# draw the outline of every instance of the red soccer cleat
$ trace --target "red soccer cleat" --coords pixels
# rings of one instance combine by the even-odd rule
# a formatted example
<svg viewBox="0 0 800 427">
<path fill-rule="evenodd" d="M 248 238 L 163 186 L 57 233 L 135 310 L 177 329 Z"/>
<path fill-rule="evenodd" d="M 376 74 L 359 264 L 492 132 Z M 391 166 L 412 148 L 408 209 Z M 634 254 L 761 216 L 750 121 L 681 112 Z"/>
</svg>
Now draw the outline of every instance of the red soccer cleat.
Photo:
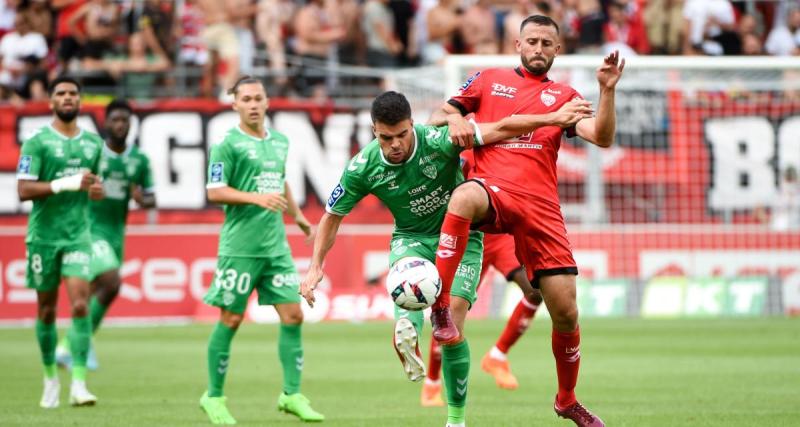
<svg viewBox="0 0 800 427">
<path fill-rule="evenodd" d="M 587 409 L 577 402 L 564 409 L 560 409 L 556 401 L 554 404 L 554 409 L 558 416 L 563 418 L 572 420 L 577 426 L 584 427 L 604 427 L 605 425 L 601 419 L 593 414 Z"/>
<path fill-rule="evenodd" d="M 460 333 L 452 320 L 449 307 L 442 308 L 433 308 L 431 314 L 431 321 L 433 330 L 432 334 L 434 339 L 441 344 L 453 344 L 458 342 L 460 338 Z"/>
</svg>

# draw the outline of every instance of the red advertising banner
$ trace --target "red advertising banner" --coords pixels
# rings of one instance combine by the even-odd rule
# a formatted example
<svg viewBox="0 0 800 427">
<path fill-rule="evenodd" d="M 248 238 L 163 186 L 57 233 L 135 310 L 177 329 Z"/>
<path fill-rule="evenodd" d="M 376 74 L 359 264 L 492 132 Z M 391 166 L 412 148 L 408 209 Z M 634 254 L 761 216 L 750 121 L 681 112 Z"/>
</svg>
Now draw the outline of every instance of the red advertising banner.
<svg viewBox="0 0 800 427">
<path fill-rule="evenodd" d="M 657 227 L 631 227 L 605 231 L 573 230 L 570 234 L 582 279 L 599 280 L 610 278 L 649 279 L 656 276 L 713 277 L 729 278 L 755 276 L 776 278 L 786 290 L 800 289 L 800 232 L 779 233 L 753 229 L 701 229 Z M 217 312 L 201 302 L 215 272 L 218 226 L 182 225 L 178 226 L 133 226 L 128 233 L 124 266 L 121 271 L 123 282 L 119 298 L 108 314 L 109 319 L 199 319 L 216 318 Z M 390 226 L 345 225 L 326 261 L 324 278 L 314 309 L 304 307 L 308 321 L 333 320 L 359 321 L 392 318 L 392 303 L 383 286 L 388 266 Z M 0 232 L 0 321 L 17 322 L 33 318 L 36 311 L 36 294 L 25 288 L 24 227 L 1 227 Z M 300 275 L 305 273 L 311 252 L 297 229 L 290 228 L 289 240 Z M 271 307 L 259 308 L 252 300 L 248 315 L 251 320 L 263 322 L 276 321 L 277 317 Z M 487 285 L 479 290 L 479 300 L 470 316 L 483 317 L 487 315 L 491 291 Z M 62 292 L 59 303 L 59 316 L 65 318 L 69 313 L 67 296 Z"/>
</svg>

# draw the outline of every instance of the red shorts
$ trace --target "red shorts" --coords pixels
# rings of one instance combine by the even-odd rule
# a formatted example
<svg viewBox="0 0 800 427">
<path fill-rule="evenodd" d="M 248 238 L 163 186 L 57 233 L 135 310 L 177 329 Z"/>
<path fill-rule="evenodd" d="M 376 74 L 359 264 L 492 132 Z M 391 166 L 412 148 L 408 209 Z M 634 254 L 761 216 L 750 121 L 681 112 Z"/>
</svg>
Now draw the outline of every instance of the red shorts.
<svg viewBox="0 0 800 427">
<path fill-rule="evenodd" d="M 484 234 L 484 245 L 483 260 L 481 274 L 481 282 L 490 266 L 505 276 L 508 281 L 517 271 L 522 268 L 521 264 L 515 254 L 515 249 L 513 236 L 506 234 Z"/>
<path fill-rule="evenodd" d="M 534 287 L 539 287 L 539 279 L 543 276 L 578 273 L 569 242 L 562 214 L 559 205 L 520 193 L 511 192 L 492 182 L 490 177 L 476 179 L 472 179 L 483 186 L 489 197 L 493 213 L 478 229 L 488 233 L 507 233 L 514 237 L 516 257 L 522 262 Z"/>
</svg>

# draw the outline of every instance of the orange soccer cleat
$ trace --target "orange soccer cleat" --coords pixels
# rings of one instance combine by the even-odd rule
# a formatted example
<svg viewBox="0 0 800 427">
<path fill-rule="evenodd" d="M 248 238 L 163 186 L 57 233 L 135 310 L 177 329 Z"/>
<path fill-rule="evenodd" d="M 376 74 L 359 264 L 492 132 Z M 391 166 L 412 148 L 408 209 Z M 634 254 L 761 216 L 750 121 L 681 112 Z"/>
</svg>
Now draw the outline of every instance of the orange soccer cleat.
<svg viewBox="0 0 800 427">
<path fill-rule="evenodd" d="M 481 365 L 482 370 L 493 376 L 495 379 L 497 386 L 504 389 L 515 390 L 518 386 L 518 382 L 515 376 L 511 373 L 509 364 L 507 360 L 502 361 L 492 357 L 488 353 L 482 358 Z"/>
<path fill-rule="evenodd" d="M 420 401 L 422 407 L 443 407 L 445 404 L 441 395 L 442 386 L 440 381 L 432 382 L 426 379 L 422 387 Z"/>
</svg>

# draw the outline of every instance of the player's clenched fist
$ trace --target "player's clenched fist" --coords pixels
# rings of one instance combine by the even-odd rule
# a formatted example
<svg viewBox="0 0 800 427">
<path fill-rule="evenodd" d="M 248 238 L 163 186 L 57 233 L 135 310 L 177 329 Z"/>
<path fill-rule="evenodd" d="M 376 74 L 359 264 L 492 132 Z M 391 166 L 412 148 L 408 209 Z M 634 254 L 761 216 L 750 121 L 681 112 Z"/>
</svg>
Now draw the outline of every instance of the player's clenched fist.
<svg viewBox="0 0 800 427">
<path fill-rule="evenodd" d="M 473 125 L 467 120 L 459 114 L 451 114 L 447 116 L 448 128 L 449 126 L 450 139 L 454 145 L 467 148 L 472 148 L 474 141 L 475 130 Z"/>
<path fill-rule="evenodd" d="M 266 194 L 254 194 L 254 204 L 258 205 L 265 209 L 277 212 L 282 212 L 286 210 L 288 206 L 287 200 L 282 194 L 278 193 L 270 193 Z"/>
<path fill-rule="evenodd" d="M 323 273 L 321 269 L 315 268 L 310 268 L 300 286 L 300 295 L 306 300 L 310 307 L 313 307 L 315 300 L 314 291 L 323 277 Z"/>
</svg>

